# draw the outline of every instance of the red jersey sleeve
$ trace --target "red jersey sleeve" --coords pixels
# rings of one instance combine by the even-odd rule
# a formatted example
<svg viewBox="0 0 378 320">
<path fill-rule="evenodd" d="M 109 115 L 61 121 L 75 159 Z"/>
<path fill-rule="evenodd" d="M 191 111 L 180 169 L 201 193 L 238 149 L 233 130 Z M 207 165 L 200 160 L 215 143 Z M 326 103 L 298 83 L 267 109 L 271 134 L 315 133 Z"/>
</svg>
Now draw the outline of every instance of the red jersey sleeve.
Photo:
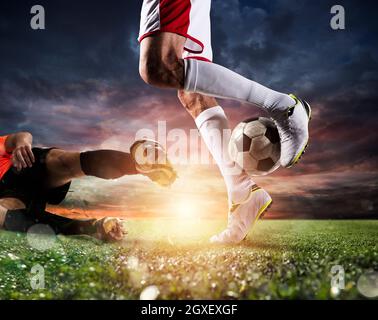
<svg viewBox="0 0 378 320">
<path fill-rule="evenodd" d="M 8 171 L 11 166 L 11 154 L 6 151 L 5 143 L 8 136 L 0 136 L 0 179 L 2 179 L 2 178 L 7 171 Z"/>
<path fill-rule="evenodd" d="M 0 156 L 8 155 L 8 153 L 6 151 L 5 143 L 8 136 L 0 136 Z"/>
</svg>

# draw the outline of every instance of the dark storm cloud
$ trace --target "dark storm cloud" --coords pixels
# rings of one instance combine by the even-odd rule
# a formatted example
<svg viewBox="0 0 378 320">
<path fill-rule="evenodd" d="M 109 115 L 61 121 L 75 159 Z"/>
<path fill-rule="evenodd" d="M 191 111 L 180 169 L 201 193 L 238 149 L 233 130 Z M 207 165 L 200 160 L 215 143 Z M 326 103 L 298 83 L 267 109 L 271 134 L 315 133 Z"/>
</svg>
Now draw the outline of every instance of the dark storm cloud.
<svg viewBox="0 0 378 320">
<path fill-rule="evenodd" d="M 137 35 L 139 19 L 138 13 L 140 5 L 138 1 L 113 1 L 109 3 L 105 1 L 65 1 L 59 0 L 54 2 L 48 1 L 39 1 L 38 4 L 43 5 L 46 11 L 46 24 L 47 30 L 39 32 L 32 31 L 29 26 L 31 5 L 35 5 L 35 1 L 2 1 L 1 16 L 2 14 L 1 34 L 5 39 L 0 57 L 5 59 L 6 63 L 2 72 L 7 71 L 12 74 L 18 73 L 22 75 L 25 73 L 46 78 L 53 83 L 86 78 L 115 78 L 127 81 L 133 80 L 137 78 L 136 56 L 132 49 L 131 40 L 135 41 Z"/>
<path fill-rule="evenodd" d="M 330 28 L 330 9 L 334 1 L 253 0 L 213 0 L 212 21 L 214 60 L 250 78 L 284 92 L 294 92 L 308 99 L 313 107 L 314 114 L 311 129 L 311 145 L 304 162 L 293 171 L 282 170 L 274 174 L 272 178 L 282 181 L 283 177 L 311 176 L 314 182 L 308 181 L 307 195 L 294 197 L 279 194 L 282 212 L 289 213 L 287 208 L 302 207 L 303 201 L 314 203 L 305 205 L 309 217 L 326 203 L 337 208 L 342 208 L 342 196 L 349 193 L 342 188 L 353 183 L 341 178 L 343 173 L 350 179 L 356 178 L 356 188 L 377 180 L 378 150 L 376 146 L 378 135 L 376 130 L 378 97 L 378 61 L 376 35 L 378 31 L 375 1 L 339 1 L 346 9 L 346 30 L 336 32 Z M 31 6 L 37 1 L 16 1 L 5 0 L 0 3 L 0 78 L 0 134 L 21 130 L 31 130 L 39 144 L 91 148 L 115 140 L 120 141 L 120 148 L 125 148 L 137 130 L 144 127 L 152 128 L 159 119 L 168 121 L 168 126 L 190 128 L 194 126 L 190 118 L 178 104 L 174 92 L 150 88 L 141 81 L 138 74 L 138 45 L 137 40 L 141 1 L 112 0 L 108 1 L 70 0 L 38 1 L 46 10 L 46 31 L 32 31 L 29 26 Z M 256 108 L 225 100 L 224 104 L 233 126 L 245 117 L 258 113 Z M 332 184 L 325 185 L 313 178 L 317 174 L 325 174 L 331 172 L 339 173 Z M 370 185 L 368 193 L 372 198 L 378 188 Z M 361 179 L 359 173 L 368 173 L 368 178 Z M 329 194 L 332 200 L 327 200 L 325 194 Z M 350 207 L 358 211 L 359 205 Z M 317 189 L 320 184 L 323 195 Z"/>
</svg>

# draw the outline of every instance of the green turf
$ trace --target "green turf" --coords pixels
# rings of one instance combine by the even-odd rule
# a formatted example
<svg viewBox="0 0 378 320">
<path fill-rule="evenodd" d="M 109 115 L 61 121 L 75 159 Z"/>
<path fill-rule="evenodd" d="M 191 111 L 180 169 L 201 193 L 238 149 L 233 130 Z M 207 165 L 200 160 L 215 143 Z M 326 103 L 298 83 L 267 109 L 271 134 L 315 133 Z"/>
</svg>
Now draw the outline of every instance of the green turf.
<svg viewBox="0 0 378 320">
<path fill-rule="evenodd" d="M 378 221 L 261 221 L 243 244 L 236 246 L 210 246 L 206 241 L 209 235 L 222 229 L 224 221 L 200 221 L 182 222 L 163 220 L 136 220 L 127 222 L 127 227 L 130 231 L 127 240 L 120 244 L 103 244 L 89 239 L 59 236 L 53 249 L 42 252 L 31 248 L 24 235 L 0 231 L 0 299 L 91 299 L 138 299 L 142 290 L 149 285 L 156 285 L 160 292 L 159 299 L 327 299 L 331 298 L 344 299 L 362 298 L 355 285 L 360 275 L 369 270 L 378 271 Z M 346 274 L 345 289 L 335 295 L 330 292 L 331 270 L 332 265 L 343 265 Z M 30 285 L 30 270 L 36 263 L 45 267 L 45 290 L 33 290 Z"/>
</svg>

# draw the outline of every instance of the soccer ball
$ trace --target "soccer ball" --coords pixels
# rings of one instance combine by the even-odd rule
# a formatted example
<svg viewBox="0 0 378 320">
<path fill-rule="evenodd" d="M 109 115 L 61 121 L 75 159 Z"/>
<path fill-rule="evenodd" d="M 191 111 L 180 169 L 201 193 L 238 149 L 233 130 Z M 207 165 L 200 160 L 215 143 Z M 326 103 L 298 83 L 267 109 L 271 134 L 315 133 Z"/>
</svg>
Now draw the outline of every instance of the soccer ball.
<svg viewBox="0 0 378 320">
<path fill-rule="evenodd" d="M 238 124 L 233 131 L 231 137 L 229 144 L 229 153 L 233 161 L 250 175 L 255 176 L 260 176 L 269 174 L 276 170 L 280 165 L 279 161 L 281 152 L 280 137 L 277 129 L 273 121 L 264 117 L 258 117 L 260 118 L 248 119 Z"/>
</svg>

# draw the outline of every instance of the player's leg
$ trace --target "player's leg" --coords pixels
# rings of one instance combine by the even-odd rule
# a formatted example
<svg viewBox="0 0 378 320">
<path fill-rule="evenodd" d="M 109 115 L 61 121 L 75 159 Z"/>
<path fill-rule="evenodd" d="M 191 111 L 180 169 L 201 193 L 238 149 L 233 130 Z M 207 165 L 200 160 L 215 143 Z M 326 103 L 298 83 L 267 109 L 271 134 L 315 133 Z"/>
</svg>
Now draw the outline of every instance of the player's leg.
<svg viewBox="0 0 378 320">
<path fill-rule="evenodd" d="M 111 150 L 100 150 L 84 152 L 70 152 L 59 149 L 51 149 L 46 156 L 47 180 L 47 185 L 50 189 L 64 185 L 72 180 L 86 175 L 89 176 L 93 176 L 104 179 L 115 179 L 127 175 L 137 174 L 138 172 L 135 167 L 135 163 L 130 154 L 128 153 Z"/>
<path fill-rule="evenodd" d="M 214 97 L 232 99 L 252 103 L 270 112 L 281 109 L 287 109 L 295 104 L 295 100 L 289 95 L 274 91 L 244 77 L 222 66 L 197 59 L 182 59 L 186 39 L 180 35 L 166 32 L 159 32 L 143 39 L 140 46 L 140 61 L 139 68 L 141 77 L 147 83 L 159 87 L 166 88 L 185 89 L 185 91 L 194 92 Z"/>
<path fill-rule="evenodd" d="M 217 103 L 216 98 L 204 96 L 200 94 L 179 91 L 178 96 L 180 101 L 184 107 L 194 119 L 201 136 L 219 168 L 225 181 L 230 202 L 239 202 L 243 200 L 248 193 L 250 188 L 254 183 L 248 175 L 239 168 L 235 166 L 235 164 L 230 157 L 228 151 L 228 145 L 231 135 L 231 131 L 229 127 L 229 122 L 222 107 Z"/>
<path fill-rule="evenodd" d="M 21 232 L 27 232 L 29 228 L 36 224 L 42 224 L 50 226 L 56 234 L 71 235 L 90 235 L 102 240 L 111 241 L 117 241 L 122 240 L 127 231 L 124 228 L 123 221 L 120 219 L 111 217 L 100 219 L 88 219 L 84 220 L 78 219 L 72 219 L 57 215 L 44 211 L 38 215 L 38 218 L 35 217 L 34 213 L 20 205 L 12 206 L 8 204 L 2 204 L 0 199 L 0 229 L 3 228 L 8 231 Z"/>
<path fill-rule="evenodd" d="M 308 142 L 308 126 L 311 110 L 307 103 L 293 96 L 272 90 L 256 82 L 246 78 L 222 66 L 197 59 L 182 59 L 182 53 L 186 46 L 186 42 L 195 40 L 203 46 L 200 39 L 196 39 L 192 35 L 199 37 L 204 34 L 210 34 L 210 0 L 183 1 L 177 2 L 172 0 L 163 2 L 157 1 L 144 1 L 142 9 L 141 20 L 141 37 L 140 72 L 143 79 L 148 83 L 155 86 L 182 89 L 215 97 L 232 99 L 254 104 L 266 111 L 276 122 L 281 137 L 281 164 L 285 167 L 289 167 L 296 162 L 303 152 Z M 186 28 L 178 28 L 172 21 L 179 21 L 187 24 Z M 185 42 L 180 36 L 186 35 Z M 172 33 L 177 33 L 182 35 L 169 35 Z M 175 11 L 178 16 L 171 16 Z M 210 42 L 205 44 L 210 47 Z M 161 10 L 150 10 L 156 8 Z M 160 29 L 155 27 L 160 25 Z"/>
<path fill-rule="evenodd" d="M 211 241 L 221 243 L 236 243 L 244 239 L 250 229 L 267 208 L 271 201 L 269 194 L 265 191 L 257 186 L 248 175 L 233 162 L 228 153 L 228 145 L 231 135 L 227 118 L 223 110 L 214 98 L 204 96 L 197 94 L 180 91 L 178 95 L 182 104 L 195 120 L 197 126 L 204 141 L 217 164 L 221 172 L 226 184 L 228 194 L 230 211 L 229 212 L 228 227 L 220 234 L 212 237 Z"/>
<path fill-rule="evenodd" d="M 123 239 L 126 233 L 124 226 L 123 220 L 115 217 L 108 217 L 100 219 L 72 219 L 54 214 L 47 211 L 44 211 L 40 217 L 38 223 L 49 225 L 53 229 L 56 234 L 71 235 L 86 235 L 93 236 L 101 240 L 112 241 L 119 241 Z M 17 212 L 17 214 L 22 214 L 26 215 L 27 214 L 24 210 L 23 212 Z"/>
<path fill-rule="evenodd" d="M 24 202 L 17 198 L 0 198 L 0 229 L 4 228 L 8 231 L 21 232 L 26 232 L 32 226 L 36 224 L 48 224 L 57 234 L 74 235 L 84 234 L 94 236 L 102 240 L 113 241 L 117 241 L 122 239 L 126 233 L 121 219 L 114 218 L 92 219 L 83 220 L 77 219 L 71 219 L 53 214 L 48 212 L 43 209 L 43 212 L 33 212 L 38 208 L 32 207 L 26 208 Z"/>
<path fill-rule="evenodd" d="M 311 118 L 311 109 L 308 103 L 300 99 L 293 95 L 284 94 L 270 89 L 254 81 L 248 79 L 228 69 L 213 63 L 209 63 L 195 59 L 185 59 L 185 82 L 184 89 L 191 92 L 196 92 L 211 95 L 215 97 L 226 98 L 232 99 L 254 104 L 267 112 L 270 117 L 275 121 L 280 136 L 281 144 L 281 155 L 280 162 L 283 167 L 290 167 L 297 162 L 304 152 L 308 144 L 309 136 L 308 126 Z"/>
</svg>

